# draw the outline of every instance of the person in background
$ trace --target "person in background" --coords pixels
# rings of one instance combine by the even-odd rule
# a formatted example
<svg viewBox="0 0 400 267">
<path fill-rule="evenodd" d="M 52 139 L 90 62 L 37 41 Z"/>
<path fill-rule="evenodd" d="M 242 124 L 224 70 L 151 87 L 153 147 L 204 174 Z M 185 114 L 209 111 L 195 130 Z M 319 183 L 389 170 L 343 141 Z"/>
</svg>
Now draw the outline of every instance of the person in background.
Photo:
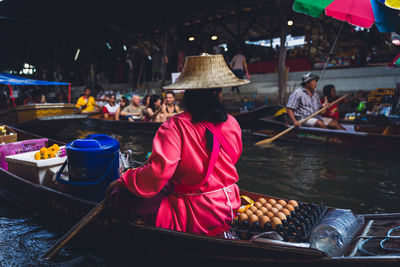
<svg viewBox="0 0 400 267">
<path fill-rule="evenodd" d="M 250 78 L 250 76 L 248 72 L 246 60 L 246 57 L 243 55 L 241 50 L 239 50 L 237 54 L 233 57 L 230 63 L 230 69 L 231 67 L 233 73 L 240 79 L 243 79 L 244 75 L 245 73 L 247 77 L 249 80 Z M 236 89 L 237 94 L 239 94 L 240 93 L 239 86 L 233 86 L 231 90 L 233 93 Z"/>
<path fill-rule="evenodd" d="M 352 112 L 355 112 L 360 107 L 360 103 L 364 103 L 368 102 L 368 94 L 365 92 L 361 90 L 358 90 L 356 94 L 351 100 L 351 104 Z"/>
<path fill-rule="evenodd" d="M 162 102 L 162 97 L 156 94 L 154 94 L 150 96 L 149 105 L 145 110 L 145 118 L 144 120 L 148 122 L 163 122 L 166 120 L 161 106 Z"/>
<path fill-rule="evenodd" d="M 84 89 L 84 93 L 83 94 L 78 100 L 76 104 L 76 107 L 79 108 L 82 113 L 93 112 L 94 112 L 96 107 L 98 106 L 93 96 L 91 96 L 91 91 L 88 87 Z"/>
<path fill-rule="evenodd" d="M 179 49 L 178 52 L 178 57 L 177 70 L 175 71 L 180 72 L 181 72 L 183 68 L 186 54 L 185 53 L 183 50 L 184 49 Z"/>
<path fill-rule="evenodd" d="M 244 84 L 248 81 L 241 80 L 234 76 L 221 55 L 214 55 L 202 54 L 201 56 L 187 57 L 182 72 L 180 80 L 164 89 L 169 90 L 185 90 L 183 103 L 185 112 L 172 117 L 160 126 L 153 140 L 153 146 L 151 156 L 143 167 L 128 170 L 117 180 L 111 183 L 107 189 L 106 196 L 106 203 L 123 217 L 158 227 L 178 231 L 211 236 L 223 236 L 224 232 L 228 230 L 240 205 L 240 191 L 237 184 L 239 177 L 235 166 L 242 152 L 242 134 L 240 126 L 234 117 L 228 114 L 222 103 L 222 87 Z M 192 69 L 201 69 L 205 72 L 193 74 Z M 222 74 L 223 79 L 217 79 Z"/>
<path fill-rule="evenodd" d="M 118 107 L 118 106 L 116 103 L 116 96 L 115 94 L 111 94 L 108 98 L 108 102 L 107 104 L 103 106 L 102 111 L 104 119 L 115 118 L 115 114 Z"/>
<path fill-rule="evenodd" d="M 332 106 L 326 102 L 321 106 L 319 95 L 316 91 L 317 86 L 319 78 L 318 76 L 310 72 L 302 76 L 302 87 L 295 90 L 290 96 L 286 106 L 288 114 L 293 123 L 297 127 L 301 126 L 300 120 L 304 119 L 313 114 L 319 110 L 323 107 L 328 108 Z M 329 128 L 345 130 L 338 121 L 334 120 L 331 118 L 323 117 L 319 114 L 302 123 L 304 125 L 310 127 Z"/>
<path fill-rule="evenodd" d="M 115 115 L 115 120 L 119 121 L 120 120 L 127 120 L 127 117 L 122 115 L 121 116 L 121 111 L 127 106 L 129 105 L 129 99 L 125 97 L 123 97 L 122 96 L 121 101 L 116 110 Z"/>
<path fill-rule="evenodd" d="M 58 103 L 64 103 L 65 101 L 65 96 L 62 91 L 59 91 L 56 95 L 56 96 Z"/>
<path fill-rule="evenodd" d="M 142 100 L 142 105 L 146 107 L 146 109 L 149 105 L 150 97 L 150 95 L 145 95 Z"/>
<path fill-rule="evenodd" d="M 325 85 L 323 88 L 323 92 L 324 96 L 321 100 L 321 104 L 325 103 L 326 102 L 331 103 L 337 99 L 336 92 L 334 85 L 330 84 L 329 85 Z M 328 108 L 327 108 L 325 112 L 321 114 L 322 116 L 326 117 L 331 118 L 338 121 L 340 119 L 338 105 L 337 103 Z"/>
<path fill-rule="evenodd" d="M 144 112 L 145 108 L 142 104 L 141 106 L 141 101 L 139 95 L 134 94 L 132 97 L 130 105 L 129 105 L 122 110 L 121 114 L 122 116 L 126 116 L 130 122 L 141 120 L 142 120 L 144 116 Z"/>
<path fill-rule="evenodd" d="M 27 97 L 24 101 L 24 105 L 34 104 L 47 103 L 45 102 L 41 102 L 43 97 L 43 94 L 37 90 L 35 90 L 31 92 L 33 93 L 29 93 Z"/>
<path fill-rule="evenodd" d="M 180 108 L 175 102 L 175 96 L 174 92 L 170 91 L 167 91 L 165 94 L 165 102 L 162 106 L 162 113 L 164 114 L 165 118 L 166 119 L 179 113 L 183 112 Z"/>
<path fill-rule="evenodd" d="M 24 99 L 23 104 L 24 105 L 36 104 L 35 100 L 33 99 L 31 94 L 29 92 Z"/>
<path fill-rule="evenodd" d="M 42 104 L 47 103 L 47 100 L 45 94 L 42 93 L 40 97 L 40 103 Z"/>
</svg>

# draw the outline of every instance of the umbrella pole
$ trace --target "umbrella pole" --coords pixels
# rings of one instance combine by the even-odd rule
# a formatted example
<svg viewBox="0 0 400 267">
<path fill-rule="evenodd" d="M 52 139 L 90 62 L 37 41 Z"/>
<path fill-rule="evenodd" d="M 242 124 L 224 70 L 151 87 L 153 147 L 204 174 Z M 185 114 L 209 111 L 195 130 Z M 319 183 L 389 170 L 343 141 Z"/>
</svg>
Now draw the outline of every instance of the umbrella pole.
<svg viewBox="0 0 400 267">
<path fill-rule="evenodd" d="M 15 99 L 13 95 L 13 93 L 11 85 L 9 83 L 9 89 L 11 98 L 12 98 L 14 108 L 16 106 Z"/>
<path fill-rule="evenodd" d="M 327 64 L 330 60 L 332 54 L 337 42 L 342 30 L 345 23 L 345 21 L 343 21 L 338 32 L 334 42 L 329 53 L 325 63 L 322 72 L 321 70 L 320 79 L 319 79 L 316 87 L 316 91 L 317 90 L 321 80 L 322 80 L 324 74 L 326 69 Z"/>
<path fill-rule="evenodd" d="M 71 83 L 69 83 L 68 92 L 68 103 L 71 103 Z"/>
</svg>

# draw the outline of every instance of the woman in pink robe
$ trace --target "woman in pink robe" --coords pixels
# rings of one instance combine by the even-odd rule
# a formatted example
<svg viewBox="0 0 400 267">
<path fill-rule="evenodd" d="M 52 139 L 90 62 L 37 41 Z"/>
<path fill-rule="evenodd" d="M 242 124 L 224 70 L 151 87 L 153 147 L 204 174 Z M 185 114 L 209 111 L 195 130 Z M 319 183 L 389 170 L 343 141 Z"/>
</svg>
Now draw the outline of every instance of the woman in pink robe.
<svg viewBox="0 0 400 267">
<path fill-rule="evenodd" d="M 149 223 L 159 227 L 192 233 L 214 235 L 221 233 L 230 225 L 240 204 L 239 188 L 236 184 L 238 177 L 235 165 L 239 158 L 242 151 L 241 129 L 235 118 L 227 114 L 222 104 L 222 89 L 198 89 L 196 90 L 186 90 L 184 97 L 185 112 L 174 116 L 161 125 L 153 141 L 152 154 L 147 164 L 142 167 L 128 170 L 121 178 L 111 184 L 108 191 L 112 191 L 116 187 L 128 189 L 134 196 L 129 204 L 135 206 L 132 212 Z M 118 202 L 123 202 L 125 198 L 120 198 Z M 111 193 L 112 198 L 116 190 Z"/>
</svg>

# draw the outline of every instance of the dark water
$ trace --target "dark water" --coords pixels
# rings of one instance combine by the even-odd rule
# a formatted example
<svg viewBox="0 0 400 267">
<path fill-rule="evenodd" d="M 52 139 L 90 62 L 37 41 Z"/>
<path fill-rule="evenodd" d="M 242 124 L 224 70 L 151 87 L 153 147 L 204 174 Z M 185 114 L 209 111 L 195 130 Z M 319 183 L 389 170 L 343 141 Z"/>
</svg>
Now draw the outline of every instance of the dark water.
<svg viewBox="0 0 400 267">
<path fill-rule="evenodd" d="M 274 196 L 310 202 L 323 202 L 327 205 L 351 209 L 355 212 L 363 213 L 400 212 L 400 166 L 398 162 L 398 154 L 381 151 L 358 150 L 358 151 L 312 145 L 293 143 L 276 142 L 267 148 L 259 148 L 252 145 L 256 140 L 248 132 L 244 132 L 243 141 L 244 146 L 242 156 L 237 166 L 240 177 L 239 186 L 243 189 L 268 194 Z M 133 252 L 123 253 L 118 244 L 108 244 L 82 237 L 62 250 L 55 262 L 40 261 L 39 256 L 69 229 L 50 226 L 45 222 L 41 221 L 40 217 L 0 199 L 0 266 L 35 266 L 39 265 L 50 266 L 99 266 L 130 265 L 132 258 L 141 265 L 149 265 L 148 258 Z M 138 135 L 129 132 L 119 133 L 109 131 L 87 129 L 81 124 L 72 124 L 55 135 L 50 137 L 67 142 L 83 137 L 91 133 L 105 133 L 119 140 L 123 152 L 128 149 L 132 150 L 136 158 L 141 161 L 145 158 L 145 154 L 151 150 L 152 136 Z"/>
</svg>

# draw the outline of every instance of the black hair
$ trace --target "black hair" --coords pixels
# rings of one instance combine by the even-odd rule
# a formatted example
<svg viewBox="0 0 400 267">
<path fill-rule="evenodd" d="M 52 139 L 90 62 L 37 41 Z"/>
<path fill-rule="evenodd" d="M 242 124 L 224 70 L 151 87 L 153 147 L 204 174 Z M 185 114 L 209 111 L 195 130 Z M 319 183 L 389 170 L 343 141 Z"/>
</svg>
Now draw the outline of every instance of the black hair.
<svg viewBox="0 0 400 267">
<path fill-rule="evenodd" d="M 150 97 L 150 95 L 145 95 L 142 100 L 142 105 L 146 106 L 147 99 L 151 98 Z"/>
<path fill-rule="evenodd" d="M 324 97 L 327 97 L 328 101 L 328 102 L 332 102 L 334 100 L 331 95 L 332 90 L 335 88 L 334 85 L 330 84 L 323 86 L 323 91 Z"/>
<path fill-rule="evenodd" d="M 192 121 L 195 123 L 203 121 L 208 121 L 214 123 L 224 122 L 228 119 L 226 110 L 223 104 L 219 101 L 218 97 L 218 93 L 223 89 L 219 88 L 216 88 L 214 89 L 186 90 L 184 94 L 183 101 L 183 105 L 184 109 L 192 115 Z"/>
<path fill-rule="evenodd" d="M 165 94 L 165 95 L 170 94 L 174 95 L 172 96 L 175 97 L 175 93 L 172 91 L 167 91 Z"/>
<path fill-rule="evenodd" d="M 226 110 L 223 104 L 219 101 L 218 94 L 223 90 L 220 88 L 216 88 L 212 89 L 188 90 L 185 91 L 183 99 L 183 106 L 186 111 L 191 114 L 193 123 L 199 123 L 197 122 L 207 121 L 215 123 L 225 122 L 228 118 Z M 206 142 L 208 149 L 212 150 L 213 142 L 213 135 L 207 128 L 206 133 Z"/>
<path fill-rule="evenodd" d="M 158 94 L 154 94 L 150 96 L 149 105 L 148 107 L 152 109 L 154 111 L 156 110 L 155 106 L 155 102 L 156 102 L 160 99 L 162 100 L 161 96 L 157 95 Z"/>
<path fill-rule="evenodd" d="M 121 104 L 123 102 L 125 106 L 124 107 L 128 106 L 130 103 L 129 99 L 125 97 L 122 97 L 121 100 Z"/>
</svg>

